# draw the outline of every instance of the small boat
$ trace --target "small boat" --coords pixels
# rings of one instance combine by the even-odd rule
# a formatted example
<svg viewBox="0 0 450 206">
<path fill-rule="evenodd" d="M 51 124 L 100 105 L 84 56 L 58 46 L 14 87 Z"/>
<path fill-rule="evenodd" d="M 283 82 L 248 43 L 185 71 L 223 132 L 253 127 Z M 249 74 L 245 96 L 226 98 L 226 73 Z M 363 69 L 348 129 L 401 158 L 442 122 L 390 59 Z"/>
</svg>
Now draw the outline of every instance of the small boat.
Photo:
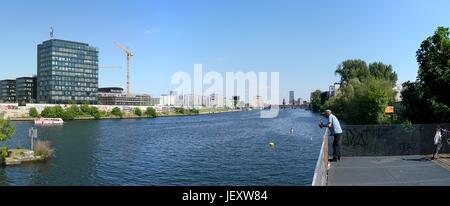
<svg viewBox="0 0 450 206">
<path fill-rule="evenodd" d="M 64 124 L 64 121 L 60 118 L 37 118 L 39 119 L 35 119 L 34 122 L 35 125 L 60 125 Z"/>
</svg>

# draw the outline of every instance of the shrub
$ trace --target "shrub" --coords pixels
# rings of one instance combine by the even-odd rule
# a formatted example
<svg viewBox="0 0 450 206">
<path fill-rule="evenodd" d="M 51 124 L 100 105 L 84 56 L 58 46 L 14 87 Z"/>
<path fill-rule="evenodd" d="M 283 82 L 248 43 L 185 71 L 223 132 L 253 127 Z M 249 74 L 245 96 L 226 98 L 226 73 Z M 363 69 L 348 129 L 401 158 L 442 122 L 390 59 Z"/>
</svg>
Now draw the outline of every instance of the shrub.
<svg viewBox="0 0 450 206">
<path fill-rule="evenodd" d="M 0 119 L 0 141 L 7 141 L 11 139 L 14 135 L 16 129 L 14 125 L 8 120 L 6 120 Z"/>
<path fill-rule="evenodd" d="M 77 115 L 72 112 L 68 110 L 63 113 L 61 118 L 64 120 L 74 120 Z"/>
<path fill-rule="evenodd" d="M 33 149 L 36 156 L 41 156 L 45 158 L 51 157 L 53 155 L 54 151 L 55 150 L 51 148 L 50 143 L 49 141 L 43 141 L 39 140 L 34 144 L 34 148 Z"/>
<path fill-rule="evenodd" d="M 185 109 L 183 108 L 175 108 L 175 113 L 180 114 L 184 114 L 185 113 Z"/>
<path fill-rule="evenodd" d="M 141 109 L 139 108 L 135 108 L 134 110 L 134 114 L 140 117 L 141 115 L 142 117 L 142 113 L 143 114 Z"/>
<path fill-rule="evenodd" d="M 74 116 L 77 116 L 82 114 L 81 110 L 77 105 L 73 104 L 65 111 L 72 113 Z"/>
<path fill-rule="evenodd" d="M 101 117 L 101 113 L 97 113 L 93 115 L 96 120 L 97 120 L 101 119 L 102 115 Z"/>
<path fill-rule="evenodd" d="M 156 111 L 155 109 L 151 107 L 147 107 L 145 114 L 147 117 L 155 118 L 157 116 Z"/>
<path fill-rule="evenodd" d="M 122 110 L 121 112 L 120 108 L 116 107 L 112 109 L 111 114 L 115 116 L 122 117 L 123 115 Z"/>
<path fill-rule="evenodd" d="M 90 107 L 88 102 L 84 102 L 81 106 L 80 108 L 82 113 L 89 115 L 91 114 L 91 107 Z"/>
<path fill-rule="evenodd" d="M 4 160 L 7 156 L 8 158 L 8 149 L 6 145 L 5 145 L 1 147 L 0 150 L 0 156 L 1 160 Z"/>
<path fill-rule="evenodd" d="M 96 117 L 96 116 L 100 116 L 100 110 L 96 107 L 92 106 L 91 108 L 90 106 L 90 115 Z"/>
<path fill-rule="evenodd" d="M 29 112 L 29 116 L 35 118 L 39 116 L 39 114 L 36 108 L 32 107 L 34 108 L 30 108 Z"/>
<path fill-rule="evenodd" d="M 65 111 L 64 110 L 61 106 L 56 106 L 52 107 L 47 107 L 41 112 L 41 116 L 47 118 L 62 118 L 64 114 Z"/>
</svg>

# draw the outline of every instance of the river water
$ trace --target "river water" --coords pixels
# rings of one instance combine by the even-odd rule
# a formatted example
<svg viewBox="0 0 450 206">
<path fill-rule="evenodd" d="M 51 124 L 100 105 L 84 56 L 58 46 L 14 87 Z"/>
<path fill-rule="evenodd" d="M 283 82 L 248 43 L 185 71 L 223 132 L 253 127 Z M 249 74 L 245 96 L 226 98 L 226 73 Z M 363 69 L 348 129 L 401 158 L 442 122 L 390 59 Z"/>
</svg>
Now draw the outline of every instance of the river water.
<svg viewBox="0 0 450 206">
<path fill-rule="evenodd" d="M 307 185 L 311 184 L 315 166 L 321 146 L 323 133 L 317 126 L 320 117 L 307 111 L 299 110 L 286 110 L 280 112 L 279 118 L 269 119 L 259 119 L 259 111 L 240 112 L 206 115 L 147 119 L 87 121 L 67 121 L 64 126 L 46 127 L 38 127 L 38 140 L 50 140 L 55 152 L 55 156 L 45 162 L 6 167 L 0 167 L 0 185 L 138 185 L 161 186 L 177 185 L 190 186 L 274 186 Z M 28 128 L 34 125 L 30 122 L 13 122 L 17 127 L 15 137 L 7 144 L 13 148 L 19 147 L 30 148 Z M 271 142 L 275 143 L 275 148 L 268 147 Z M 290 128 L 295 128 L 294 134 L 290 134 Z"/>
</svg>

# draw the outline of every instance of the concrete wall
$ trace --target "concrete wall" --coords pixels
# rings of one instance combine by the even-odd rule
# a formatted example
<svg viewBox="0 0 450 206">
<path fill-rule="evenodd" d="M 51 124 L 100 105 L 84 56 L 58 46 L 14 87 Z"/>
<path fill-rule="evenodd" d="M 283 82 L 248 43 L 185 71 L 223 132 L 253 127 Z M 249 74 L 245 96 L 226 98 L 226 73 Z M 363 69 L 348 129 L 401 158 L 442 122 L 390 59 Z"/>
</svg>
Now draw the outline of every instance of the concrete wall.
<svg viewBox="0 0 450 206">
<path fill-rule="evenodd" d="M 342 142 L 343 146 L 343 156 L 382 156 L 405 155 L 419 155 L 431 154 L 435 148 L 434 141 L 434 137 L 436 130 L 437 124 L 423 124 L 419 125 L 352 125 L 344 126 L 344 130 Z M 447 136 L 443 136 L 444 145 L 441 150 L 441 153 L 450 153 L 450 147 L 447 143 Z M 441 128 L 450 129 L 450 124 L 440 124 Z M 330 139 L 330 151 L 331 149 L 332 139 Z"/>
</svg>

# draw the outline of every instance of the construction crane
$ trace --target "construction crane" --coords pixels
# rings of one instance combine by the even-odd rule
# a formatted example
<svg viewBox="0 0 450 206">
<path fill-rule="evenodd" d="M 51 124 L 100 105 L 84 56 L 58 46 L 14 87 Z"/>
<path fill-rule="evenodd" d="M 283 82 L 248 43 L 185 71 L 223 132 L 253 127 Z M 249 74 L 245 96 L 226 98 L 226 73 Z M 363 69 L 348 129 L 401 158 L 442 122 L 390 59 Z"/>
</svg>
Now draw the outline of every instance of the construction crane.
<svg viewBox="0 0 450 206">
<path fill-rule="evenodd" d="M 126 94 L 129 98 L 131 95 L 131 90 L 130 73 L 130 63 L 133 56 L 133 55 L 131 50 L 125 47 L 121 44 L 114 41 L 114 42 L 118 48 L 122 49 L 126 54 L 127 56 L 127 89 Z"/>
</svg>

